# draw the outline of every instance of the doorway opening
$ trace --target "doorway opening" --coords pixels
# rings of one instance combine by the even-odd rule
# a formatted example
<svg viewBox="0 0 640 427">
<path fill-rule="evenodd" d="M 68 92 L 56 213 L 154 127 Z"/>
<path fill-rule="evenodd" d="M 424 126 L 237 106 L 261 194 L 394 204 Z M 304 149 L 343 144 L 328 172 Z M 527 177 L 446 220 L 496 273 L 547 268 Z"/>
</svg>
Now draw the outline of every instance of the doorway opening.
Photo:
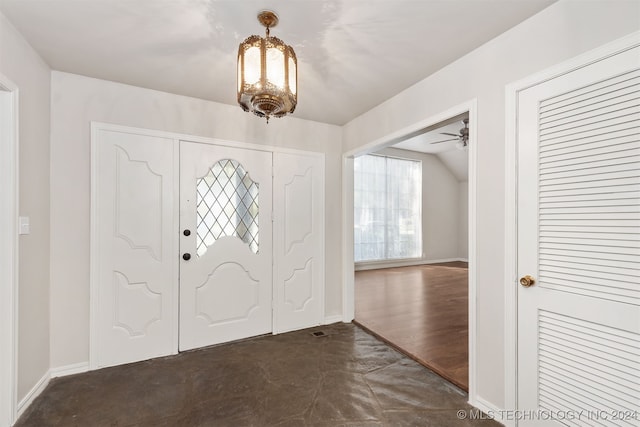
<svg viewBox="0 0 640 427">
<path fill-rule="evenodd" d="M 355 273 L 355 323 L 466 391 L 468 387 L 468 134 L 469 116 L 466 112 L 433 125 L 390 146 L 354 158 L 354 251 Z"/>
<path fill-rule="evenodd" d="M 475 143 L 476 133 L 477 101 L 473 99 L 343 154 L 343 250 L 345 257 L 343 268 L 343 321 L 353 321 L 468 392 L 470 403 L 476 400 L 476 249 L 476 148 Z M 421 158 L 428 183 L 421 178 L 423 186 L 420 205 L 424 217 L 420 220 L 422 241 L 419 254 L 403 259 L 366 260 L 356 253 L 356 241 L 372 244 L 361 236 L 356 237 L 356 204 L 355 186 L 356 182 L 355 170 L 361 157 L 370 154 L 406 159 Z M 396 332 L 407 343 L 405 348 L 375 329 L 381 324 L 391 326 L 392 320 L 396 323 Z M 439 355 L 432 361 L 415 353 L 415 347 L 430 340 Z M 434 321 L 454 323 L 457 332 L 448 332 L 448 339 L 436 338 L 440 332 Z M 465 155 L 463 162 L 449 161 L 450 167 L 433 152 L 429 153 L 424 146 L 436 147 L 442 158 Z M 458 312 L 450 311 L 450 320 L 444 320 L 434 308 L 457 308 Z M 436 218 L 444 213 L 445 220 L 448 226 L 438 225 Z M 462 179 L 456 178 L 452 168 L 461 169 Z M 458 211 L 462 205 L 467 219 L 460 218 Z M 454 223 L 456 228 L 448 234 L 442 232 Z M 437 202 L 437 195 L 446 197 L 447 202 Z M 438 173 L 449 178 L 443 180 L 431 175 Z M 414 317 L 407 316 L 410 309 L 415 311 Z M 456 292 L 451 281 L 458 281 Z M 455 343 L 458 347 L 458 354 L 453 354 Z M 440 367 L 449 365 L 450 373 Z M 366 298 L 370 299 L 371 306 L 367 308 Z M 466 134 L 466 142 L 462 141 L 462 133 Z M 434 328 L 431 332 L 426 329 L 429 325 Z M 404 289 L 413 286 L 414 290 Z"/>
</svg>

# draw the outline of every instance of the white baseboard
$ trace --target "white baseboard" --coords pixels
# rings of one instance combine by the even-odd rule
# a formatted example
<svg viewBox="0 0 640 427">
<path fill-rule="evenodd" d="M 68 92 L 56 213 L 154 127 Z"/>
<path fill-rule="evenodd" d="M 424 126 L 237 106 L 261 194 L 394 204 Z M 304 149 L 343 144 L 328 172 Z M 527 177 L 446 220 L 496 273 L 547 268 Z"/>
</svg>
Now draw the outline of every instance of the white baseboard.
<svg viewBox="0 0 640 427">
<path fill-rule="evenodd" d="M 459 261 L 468 262 L 468 259 L 458 258 L 444 258 L 446 259 L 426 260 L 415 260 L 393 261 L 377 262 L 357 264 L 355 266 L 355 271 L 360 271 L 378 269 L 400 267 L 411 266 L 426 265 L 439 263 L 452 262 Z"/>
<path fill-rule="evenodd" d="M 16 418 L 14 419 L 18 420 L 19 418 L 25 411 L 42 392 L 46 388 L 49 383 L 50 379 L 50 373 L 48 370 L 28 393 L 24 397 L 17 405 Z"/>
<path fill-rule="evenodd" d="M 329 316 L 325 317 L 323 324 L 326 325 L 332 324 L 334 323 L 338 323 L 343 321 L 343 316 L 341 315 L 331 315 L 333 316 Z"/>
<path fill-rule="evenodd" d="M 488 418 L 492 419 L 501 424 L 506 426 L 510 426 L 514 424 L 505 424 L 505 422 L 500 415 L 505 412 L 493 404 L 481 398 L 476 397 L 475 401 L 469 401 L 468 403 L 472 406 L 480 410 L 486 414 Z"/>
<path fill-rule="evenodd" d="M 55 378 L 60 377 L 82 373 L 89 372 L 89 363 L 87 362 L 78 363 L 50 369 L 50 374 L 51 378 Z"/>
<path fill-rule="evenodd" d="M 86 361 L 81 363 L 73 364 L 51 369 L 45 373 L 33 387 L 20 401 L 17 406 L 15 419 L 17 420 L 27 409 L 33 402 L 44 390 L 47 386 L 52 378 L 60 377 L 70 375 L 87 372 L 89 369 L 89 365 Z"/>
</svg>

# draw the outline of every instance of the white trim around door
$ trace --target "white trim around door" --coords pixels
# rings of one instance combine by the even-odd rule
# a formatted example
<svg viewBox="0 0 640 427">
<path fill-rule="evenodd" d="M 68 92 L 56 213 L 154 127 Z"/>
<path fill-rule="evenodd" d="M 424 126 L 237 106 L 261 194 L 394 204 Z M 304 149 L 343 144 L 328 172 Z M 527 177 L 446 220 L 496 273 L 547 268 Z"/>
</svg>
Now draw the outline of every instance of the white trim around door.
<svg viewBox="0 0 640 427">
<path fill-rule="evenodd" d="M 272 202 L 280 207 L 268 212 L 266 216 L 273 224 L 275 233 L 294 238 L 287 251 L 274 251 L 273 291 L 274 302 L 269 308 L 274 334 L 325 324 L 324 310 L 325 288 L 324 284 L 325 262 L 324 174 L 325 157 L 323 153 L 232 141 L 117 125 L 92 122 L 92 182 L 91 209 L 90 340 L 89 369 L 97 369 L 106 365 L 99 363 L 101 352 L 99 343 L 100 321 L 99 283 L 100 255 L 98 241 L 101 222 L 98 218 L 98 173 L 98 134 L 111 133 L 126 135 L 137 141 L 141 139 L 165 139 L 177 147 L 183 143 L 195 143 L 221 148 L 249 150 L 272 153 L 279 166 L 274 178 L 273 163 L 268 175 L 278 187 Z M 310 231 L 303 227 L 306 223 L 299 223 L 294 227 L 284 219 L 308 215 L 313 217 Z M 176 222 L 168 227 L 176 232 L 171 250 L 177 261 L 180 256 L 178 245 L 179 225 L 175 211 Z M 170 352 L 178 352 L 178 324 L 176 320 Z M 293 291 L 307 281 L 314 283 L 309 293 Z M 305 252 L 298 248 L 297 244 L 309 246 Z M 175 162 L 179 158 L 178 152 L 174 150 Z M 177 178 L 175 194 L 179 193 Z M 297 263 L 304 254 L 301 265 Z M 178 284 L 176 280 L 176 294 L 178 293 Z M 125 363 L 117 360 L 114 364 Z M 178 162 L 173 169 L 178 170 Z M 274 218 L 274 212 L 278 214 L 278 218 Z M 284 270 L 285 265 L 292 270 Z"/>
<path fill-rule="evenodd" d="M 17 404 L 17 368 L 17 325 L 18 241 L 17 234 L 18 202 L 18 102 L 19 96 L 18 87 L 7 78 L 0 74 L 0 180 L 1 184 L 0 189 L 0 388 L 0 425 L 12 425 L 16 418 Z"/>
<path fill-rule="evenodd" d="M 349 322 L 354 319 L 355 311 L 353 242 L 353 157 L 390 146 L 399 141 L 403 137 L 461 114 L 469 112 L 469 181 L 468 210 L 469 250 L 468 256 L 469 268 L 469 384 L 469 403 L 477 408 L 476 373 L 476 280 L 477 269 L 476 248 L 476 211 L 477 165 L 477 147 L 475 143 L 477 135 L 477 99 L 472 99 L 433 116 L 373 141 L 357 149 L 344 153 L 342 159 L 343 168 L 342 175 L 342 197 L 343 207 L 342 220 L 343 234 L 342 238 L 343 260 L 343 322 Z"/>
<path fill-rule="evenodd" d="M 636 32 L 622 38 L 516 82 L 507 85 L 505 91 L 505 181 L 506 189 L 505 206 L 505 274 L 504 278 L 505 310 L 505 328 L 504 332 L 505 348 L 505 410 L 515 410 L 519 408 L 517 396 L 518 385 L 517 358 L 518 339 L 517 334 L 518 327 L 517 296 L 518 283 L 517 278 L 517 221 L 517 176 L 518 166 L 517 162 L 518 148 L 517 127 L 518 112 L 517 108 L 520 92 L 549 80 L 559 77 L 635 47 L 640 46 L 640 32 Z M 501 420 L 508 426 L 516 426 L 516 420 Z"/>
</svg>

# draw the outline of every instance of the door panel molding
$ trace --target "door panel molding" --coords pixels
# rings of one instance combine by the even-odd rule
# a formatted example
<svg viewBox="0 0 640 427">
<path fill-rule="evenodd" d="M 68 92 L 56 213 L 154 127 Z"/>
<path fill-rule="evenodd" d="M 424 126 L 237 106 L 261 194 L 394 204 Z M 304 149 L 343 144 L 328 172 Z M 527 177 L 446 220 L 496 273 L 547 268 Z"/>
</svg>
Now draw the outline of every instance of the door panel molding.
<svg viewBox="0 0 640 427">
<path fill-rule="evenodd" d="M 174 184 L 176 177 L 176 143 L 174 139 L 94 127 L 92 136 L 91 205 L 90 365 L 92 369 L 132 362 L 176 353 L 177 336 L 177 307 L 174 301 L 177 297 L 178 275 L 177 252 L 177 189 Z"/>
<path fill-rule="evenodd" d="M 325 250 L 324 245 L 324 158 L 319 156 L 278 153 L 274 155 L 274 316 L 273 323 L 274 333 L 280 333 L 305 327 L 310 327 L 322 324 L 324 320 L 324 254 Z"/>
<path fill-rule="evenodd" d="M 518 286 L 517 275 L 518 248 L 517 231 L 518 218 L 517 214 L 518 138 L 518 105 L 520 97 L 523 91 L 537 85 L 562 76 L 629 50 L 640 46 L 640 32 L 636 32 L 622 38 L 543 71 L 506 86 L 505 91 L 505 189 L 506 193 L 505 202 L 505 269 L 504 273 L 505 315 L 505 328 L 504 332 L 505 348 L 505 409 L 514 410 L 519 408 L 517 396 L 518 384 L 517 355 L 518 341 L 517 332 L 518 328 L 517 323 L 518 318 L 517 305 Z M 516 426 L 516 420 L 501 420 L 508 426 Z"/>
</svg>

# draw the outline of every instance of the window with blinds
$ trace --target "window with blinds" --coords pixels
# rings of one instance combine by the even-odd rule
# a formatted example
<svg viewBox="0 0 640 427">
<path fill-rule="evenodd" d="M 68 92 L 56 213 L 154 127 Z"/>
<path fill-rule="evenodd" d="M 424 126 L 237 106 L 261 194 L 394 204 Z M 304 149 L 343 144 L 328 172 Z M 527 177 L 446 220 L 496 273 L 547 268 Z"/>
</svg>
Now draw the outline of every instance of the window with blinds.
<svg viewBox="0 0 640 427">
<path fill-rule="evenodd" d="M 422 194 L 422 175 L 421 162 L 376 155 L 367 155 L 355 159 L 354 164 L 354 257 L 356 262 L 417 258 L 422 254 L 421 214 Z"/>
</svg>

